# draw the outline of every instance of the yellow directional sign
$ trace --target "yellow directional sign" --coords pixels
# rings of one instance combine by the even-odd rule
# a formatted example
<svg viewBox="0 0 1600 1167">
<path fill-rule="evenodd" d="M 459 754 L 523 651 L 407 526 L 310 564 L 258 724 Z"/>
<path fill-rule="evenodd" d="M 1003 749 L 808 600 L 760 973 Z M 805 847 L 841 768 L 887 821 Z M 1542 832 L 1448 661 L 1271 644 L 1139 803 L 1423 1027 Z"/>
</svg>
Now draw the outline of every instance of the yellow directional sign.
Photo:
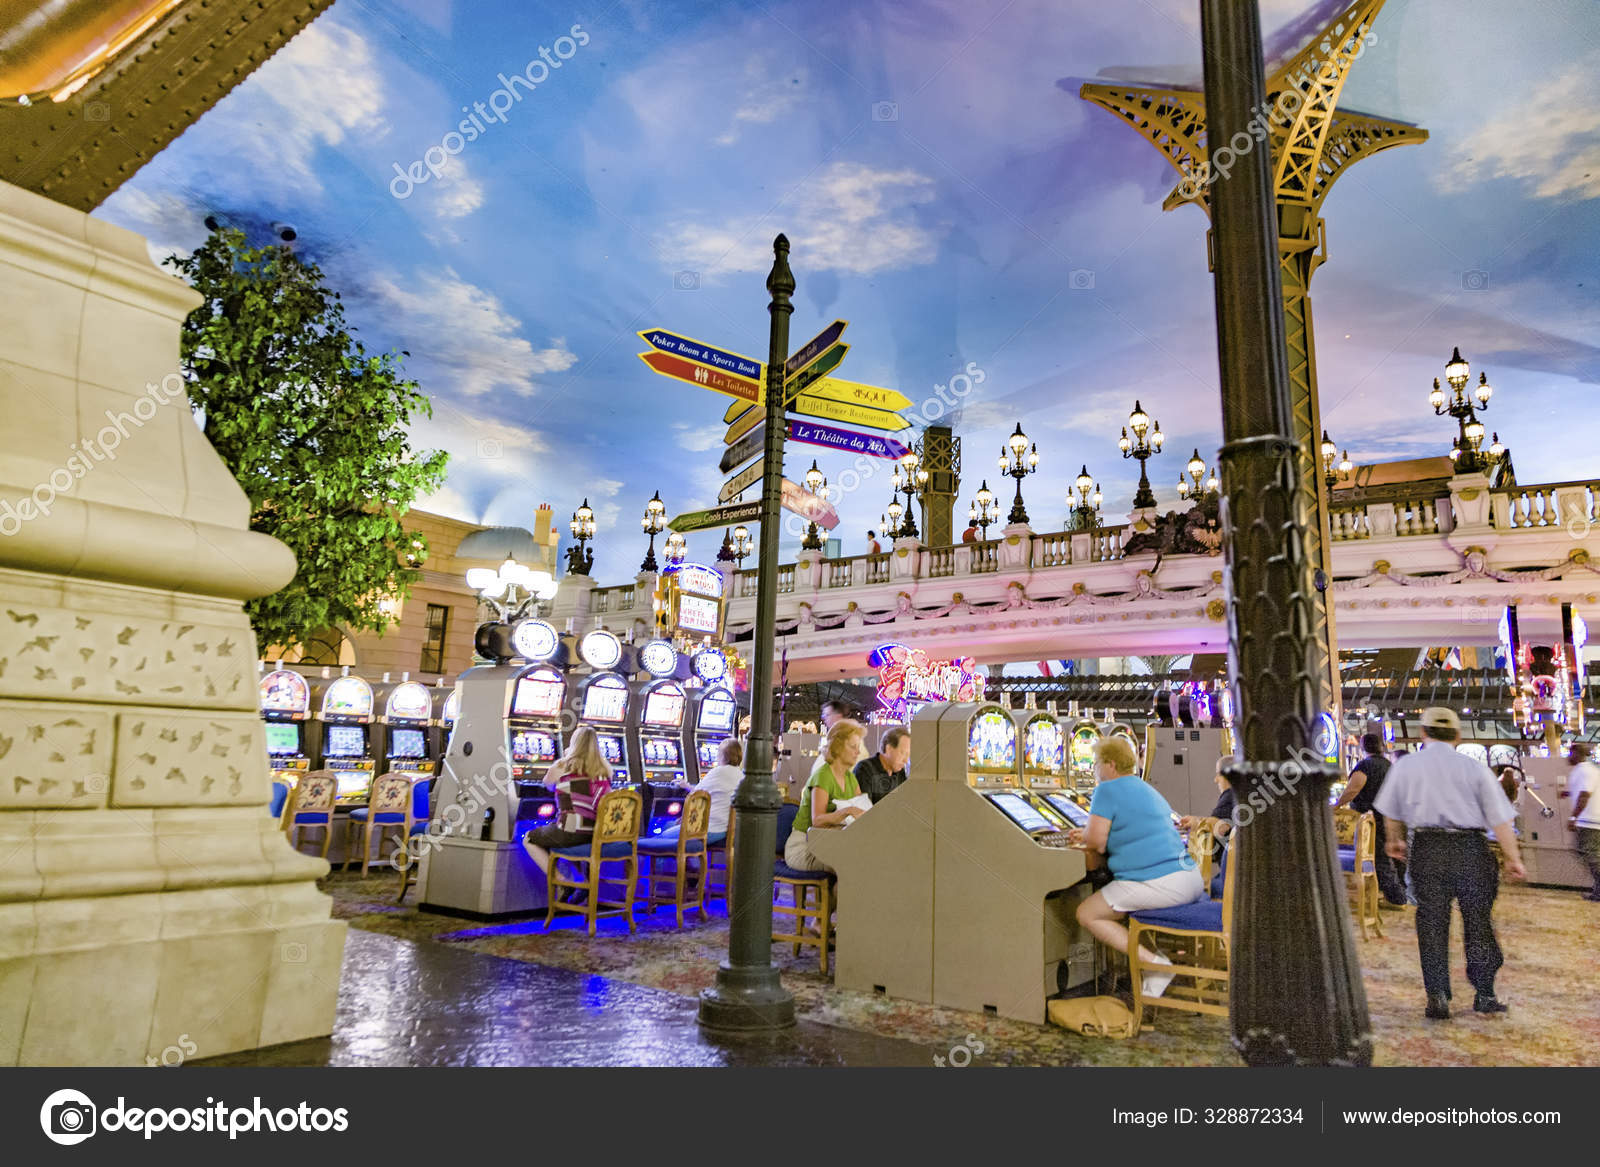
<svg viewBox="0 0 1600 1167">
<path fill-rule="evenodd" d="M 724 423 L 732 423 L 736 421 L 755 405 L 745 401 L 734 401 L 725 412 L 723 419 Z"/>
<path fill-rule="evenodd" d="M 909 428 L 911 423 L 895 412 L 845 403 L 803 393 L 792 401 L 789 407 L 790 411 L 814 417 L 891 432 Z"/>
<path fill-rule="evenodd" d="M 885 410 L 899 410 L 909 408 L 914 404 L 911 400 L 898 391 L 831 377 L 816 382 L 805 389 L 807 395 L 850 404 Z M 741 402 L 735 407 L 740 410 L 749 406 Z"/>
<path fill-rule="evenodd" d="M 731 445 L 764 421 L 765 417 L 765 409 L 752 408 L 749 412 L 738 419 L 729 429 L 725 437 L 725 445 Z"/>
</svg>

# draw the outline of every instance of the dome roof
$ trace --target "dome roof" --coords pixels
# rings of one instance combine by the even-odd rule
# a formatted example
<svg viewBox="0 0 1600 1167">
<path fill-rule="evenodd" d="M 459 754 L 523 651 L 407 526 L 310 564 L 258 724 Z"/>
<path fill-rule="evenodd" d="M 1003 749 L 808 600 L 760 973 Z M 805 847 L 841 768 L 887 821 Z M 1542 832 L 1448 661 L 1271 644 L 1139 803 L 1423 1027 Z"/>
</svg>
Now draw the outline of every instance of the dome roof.
<svg viewBox="0 0 1600 1167">
<path fill-rule="evenodd" d="M 530 566 L 542 563 L 544 554 L 531 532 L 519 526 L 493 526 L 468 534 L 460 543 L 455 553 L 456 558 L 489 561 L 499 564 L 509 558 Z"/>
</svg>

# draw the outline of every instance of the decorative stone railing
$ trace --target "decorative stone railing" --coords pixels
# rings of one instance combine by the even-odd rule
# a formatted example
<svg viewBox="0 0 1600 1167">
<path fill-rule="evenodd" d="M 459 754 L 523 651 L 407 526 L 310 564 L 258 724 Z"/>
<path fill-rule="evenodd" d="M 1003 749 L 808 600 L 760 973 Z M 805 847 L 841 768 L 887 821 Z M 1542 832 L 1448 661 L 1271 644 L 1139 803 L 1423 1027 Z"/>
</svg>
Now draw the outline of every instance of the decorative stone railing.
<svg viewBox="0 0 1600 1167">
<path fill-rule="evenodd" d="M 1514 486 L 1497 488 L 1492 494 L 1492 510 L 1494 525 L 1501 528 L 1520 529 L 1561 526 L 1588 534 L 1600 520 L 1600 481 L 1577 481 L 1567 483 L 1522 487 Z"/>
</svg>

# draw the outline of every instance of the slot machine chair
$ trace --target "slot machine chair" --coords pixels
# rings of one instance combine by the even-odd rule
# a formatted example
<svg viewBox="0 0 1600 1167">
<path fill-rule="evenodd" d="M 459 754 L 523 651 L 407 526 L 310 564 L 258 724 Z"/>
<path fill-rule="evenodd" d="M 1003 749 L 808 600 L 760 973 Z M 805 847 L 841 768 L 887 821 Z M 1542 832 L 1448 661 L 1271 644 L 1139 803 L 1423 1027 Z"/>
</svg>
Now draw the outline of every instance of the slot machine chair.
<svg viewBox="0 0 1600 1167">
<path fill-rule="evenodd" d="M 546 931 L 559 911 L 585 916 L 589 936 L 595 935 L 598 917 L 625 915 L 630 933 L 637 930 L 633 911 L 638 875 L 638 840 L 643 821 L 642 796 L 634 789 L 611 789 L 597 804 L 594 835 L 588 843 L 551 850 L 548 884 Z M 618 900 L 601 900 L 601 886 L 620 884 L 623 889 Z M 582 880 L 564 878 L 561 865 L 582 868 Z M 624 873 L 621 878 L 604 875 L 605 864 L 621 864 Z M 562 890 L 583 893 L 581 902 L 564 902 Z"/>
<path fill-rule="evenodd" d="M 337 791 L 337 773 L 330 770 L 316 770 L 303 775 L 290 793 L 284 812 L 283 822 L 286 837 L 293 848 L 299 850 L 299 833 L 302 828 L 315 827 L 324 831 L 320 856 L 327 859 L 333 831 L 335 802 Z"/>
<path fill-rule="evenodd" d="M 1134 1037 L 1143 1023 L 1145 1006 L 1224 1017 L 1229 1017 L 1229 947 L 1238 861 L 1233 851 L 1241 832 L 1237 829 L 1229 833 L 1229 849 L 1226 854 L 1222 900 L 1204 899 L 1185 905 L 1130 913 L 1127 918 L 1129 970 L 1133 997 Z M 1141 943 L 1156 949 L 1150 939 L 1160 936 L 1182 947 L 1172 965 L 1145 966 L 1138 955 Z M 1161 997 L 1145 997 L 1142 984 L 1143 973 L 1158 970 L 1176 973 L 1176 978 Z"/>
<path fill-rule="evenodd" d="M 799 956 L 802 946 L 818 946 L 820 953 L 821 973 L 827 976 L 832 942 L 832 893 L 833 874 L 825 870 L 803 871 L 790 867 L 783 859 L 786 844 L 793 828 L 801 804 L 786 801 L 779 811 L 777 823 L 777 851 L 774 868 L 773 941 L 792 943 L 795 956 Z M 793 932 L 779 932 L 779 915 L 792 920 Z M 790 889 L 790 906 L 781 905 L 779 893 L 784 886 Z M 808 923 L 816 924 L 817 933 L 813 935 L 805 931 Z"/>
<path fill-rule="evenodd" d="M 410 852 L 410 840 L 426 833 L 431 822 L 431 800 L 434 777 L 419 779 L 413 787 L 413 799 L 412 820 L 406 831 L 405 863 L 397 864 L 400 878 L 399 888 L 395 903 L 403 903 L 407 889 L 416 880 L 415 872 L 419 862 Z"/>
<path fill-rule="evenodd" d="M 727 831 L 721 835 L 708 835 L 706 866 L 705 870 L 706 896 L 713 899 L 721 898 L 731 914 L 731 891 L 733 884 L 733 866 L 737 813 L 736 809 L 730 806 Z M 712 882 L 712 876 L 717 873 L 721 874 L 720 882 Z"/>
<path fill-rule="evenodd" d="M 391 771 L 377 777 L 372 784 L 368 806 L 351 809 L 347 822 L 350 835 L 346 845 L 347 856 L 344 866 L 347 871 L 356 860 L 357 854 L 349 845 L 360 839 L 361 874 L 365 876 L 369 870 L 372 842 L 375 831 L 381 842 L 385 829 L 399 827 L 402 838 L 408 838 L 414 818 L 415 800 L 414 786 L 417 775 L 406 772 Z"/>
<path fill-rule="evenodd" d="M 1341 868 L 1346 875 L 1353 908 L 1364 940 L 1368 938 L 1369 922 L 1379 938 L 1383 937 L 1379 905 L 1382 898 L 1376 873 L 1376 823 L 1372 812 L 1358 814 L 1342 809 L 1334 815 L 1337 834 L 1337 852 Z"/>
<path fill-rule="evenodd" d="M 657 907 L 669 904 L 675 906 L 677 926 L 682 927 L 684 910 L 699 910 L 703 916 L 708 872 L 707 863 L 707 845 L 711 800 L 710 794 L 704 791 L 693 791 L 684 799 L 677 839 L 654 837 L 639 841 L 638 852 L 644 863 L 642 881 L 647 913 L 653 913 Z M 673 861 L 673 870 L 657 874 L 655 865 L 657 859 Z M 671 884 L 672 896 L 657 892 L 660 884 Z"/>
</svg>

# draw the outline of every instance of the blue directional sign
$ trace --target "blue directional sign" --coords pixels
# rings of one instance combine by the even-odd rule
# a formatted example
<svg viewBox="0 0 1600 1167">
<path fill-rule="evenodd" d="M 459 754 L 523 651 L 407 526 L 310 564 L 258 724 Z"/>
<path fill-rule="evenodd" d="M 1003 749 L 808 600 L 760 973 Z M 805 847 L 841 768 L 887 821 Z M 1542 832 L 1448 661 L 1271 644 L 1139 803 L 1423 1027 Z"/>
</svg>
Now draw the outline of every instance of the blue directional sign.
<svg viewBox="0 0 1600 1167">
<path fill-rule="evenodd" d="M 790 356 L 785 364 L 785 373 L 788 378 L 793 376 L 833 346 L 848 325 L 847 321 L 837 319 L 810 341 Z"/>
<path fill-rule="evenodd" d="M 762 363 L 665 330 L 655 329 L 637 333 L 650 345 L 660 351 L 682 357 L 750 379 L 760 381 L 764 379 L 764 367 Z"/>
<path fill-rule="evenodd" d="M 790 440 L 896 461 L 908 452 L 908 447 L 897 440 L 792 418 L 789 422 Z"/>
</svg>

